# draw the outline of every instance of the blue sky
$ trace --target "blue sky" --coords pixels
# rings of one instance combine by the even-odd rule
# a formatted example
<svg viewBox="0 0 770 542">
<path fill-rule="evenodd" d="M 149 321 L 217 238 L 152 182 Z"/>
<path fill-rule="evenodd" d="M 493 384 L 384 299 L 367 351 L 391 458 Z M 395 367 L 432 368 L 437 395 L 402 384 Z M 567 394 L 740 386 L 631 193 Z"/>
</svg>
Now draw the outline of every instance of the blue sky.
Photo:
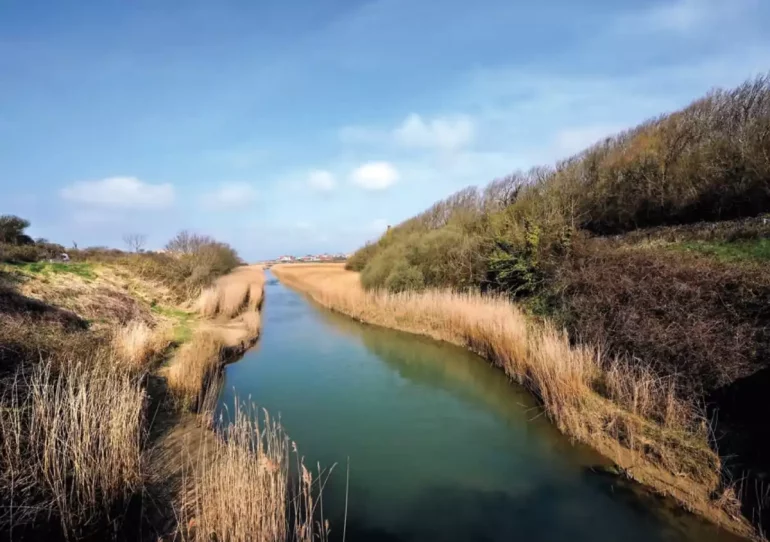
<svg viewBox="0 0 770 542">
<path fill-rule="evenodd" d="M 770 68 L 770 2 L 756 0 L 574 1 L 347 0 L 219 1 L 0 1 L 0 213 L 15 213 L 32 220 L 31 234 L 69 244 L 121 246 L 124 232 L 147 233 L 150 248 L 159 246 L 183 227 L 229 241 L 249 260 L 292 253 L 350 250 L 457 189 L 570 155 L 603 136 L 691 102 L 714 86 L 733 86 Z"/>
</svg>

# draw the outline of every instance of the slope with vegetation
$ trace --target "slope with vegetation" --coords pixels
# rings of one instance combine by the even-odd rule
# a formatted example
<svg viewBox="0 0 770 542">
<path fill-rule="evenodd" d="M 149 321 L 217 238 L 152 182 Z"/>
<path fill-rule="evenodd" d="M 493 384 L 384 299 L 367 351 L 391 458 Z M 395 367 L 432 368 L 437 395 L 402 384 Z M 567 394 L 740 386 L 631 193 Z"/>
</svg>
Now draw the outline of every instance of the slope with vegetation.
<svg viewBox="0 0 770 542">
<path fill-rule="evenodd" d="M 54 261 L 65 249 L 42 240 L 34 241 L 23 233 L 29 222 L 6 215 L 0 219 L 0 534 L 8 539 L 136 539 L 142 537 L 190 540 L 245 539 L 244 533 L 257 533 L 260 540 L 279 540 L 303 529 L 313 537 L 312 477 L 308 474 L 289 490 L 289 452 L 281 425 L 269 422 L 260 427 L 247 410 L 239 407 L 231 424 L 213 423 L 211 408 L 216 397 L 222 364 L 252 345 L 259 334 L 263 278 L 262 268 L 244 267 L 233 249 L 208 237 L 182 232 L 168 244 L 165 253 L 129 253 L 106 249 L 67 250 L 72 262 Z M 223 480 L 249 485 L 248 498 L 224 489 Z"/>
<path fill-rule="evenodd" d="M 361 285 L 369 291 L 418 292 L 434 289 L 479 292 L 512 300 L 534 321 L 565 329 L 574 347 L 595 349 L 603 376 L 587 380 L 596 396 L 614 400 L 607 373 L 621 363 L 629 378 L 648 374 L 671 384 L 675 399 L 700 410 L 711 408 L 707 419 L 720 421 L 710 447 L 723 458 L 712 469 L 726 487 L 732 480 L 742 491 L 745 515 L 759 525 L 767 500 L 761 481 L 769 471 L 770 448 L 764 424 L 756 412 L 763 410 L 760 389 L 749 382 L 765 378 L 770 351 L 770 251 L 770 179 L 770 78 L 762 75 L 731 90 L 716 90 L 679 111 L 661 116 L 603 141 L 553 166 L 539 167 L 496 180 L 483 189 L 467 188 L 389 230 L 380 239 L 359 249 L 348 262 L 348 268 L 360 272 Z M 656 462 L 654 447 L 646 445 L 651 459 Z M 728 390 L 739 385 L 740 397 Z M 658 412 L 644 418 L 661 419 Z"/>
</svg>

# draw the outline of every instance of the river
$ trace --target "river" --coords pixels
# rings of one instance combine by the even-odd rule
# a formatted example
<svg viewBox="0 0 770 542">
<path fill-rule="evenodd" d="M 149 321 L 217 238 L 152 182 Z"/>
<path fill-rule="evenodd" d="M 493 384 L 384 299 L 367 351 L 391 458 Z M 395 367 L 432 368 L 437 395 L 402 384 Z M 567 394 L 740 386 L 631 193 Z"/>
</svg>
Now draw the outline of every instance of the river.
<svg viewBox="0 0 770 542">
<path fill-rule="evenodd" d="M 342 540 L 347 458 L 350 463 L 347 540 L 385 541 L 430 540 L 463 541 L 616 541 L 631 542 L 672 541 L 724 542 L 740 540 L 605 472 L 606 461 L 583 446 L 572 444 L 549 423 L 528 393 L 482 359 L 458 347 L 399 332 L 362 324 L 320 307 L 268 275 L 262 337 L 258 345 L 240 361 L 227 367 L 219 406 L 233 404 L 234 395 L 250 399 L 279 417 L 291 438 L 295 440 L 308 466 L 337 464 L 324 493 L 325 516 L 332 522 L 332 540 Z"/>
</svg>

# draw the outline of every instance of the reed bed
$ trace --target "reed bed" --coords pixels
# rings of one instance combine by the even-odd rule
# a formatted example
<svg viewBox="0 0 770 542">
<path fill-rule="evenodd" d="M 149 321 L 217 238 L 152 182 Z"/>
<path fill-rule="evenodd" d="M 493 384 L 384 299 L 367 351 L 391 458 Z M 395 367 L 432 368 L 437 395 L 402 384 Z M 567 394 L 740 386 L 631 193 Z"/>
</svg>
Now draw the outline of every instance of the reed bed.
<svg viewBox="0 0 770 542">
<path fill-rule="evenodd" d="M 618 359 L 605 360 L 599 350 L 588 345 L 572 344 L 565 333 L 547 324 L 536 324 L 514 305 L 501 296 L 445 291 L 403 292 L 365 291 L 360 284 L 358 273 L 347 271 L 340 265 L 294 265 L 277 265 L 272 270 L 284 283 L 307 293 L 318 303 L 362 321 L 425 335 L 469 348 L 502 368 L 512 379 L 528 388 L 541 400 L 546 413 L 563 433 L 592 446 L 618 463 L 628 474 L 664 493 L 673 495 L 686 505 L 722 524 L 731 523 L 728 514 L 713 510 L 710 495 L 720 491 L 720 459 L 710 447 L 710 431 L 702 410 L 695 404 L 677 397 L 673 380 L 660 379 L 651 371 Z"/>
<path fill-rule="evenodd" d="M 131 321 L 125 326 L 117 330 L 113 336 L 113 348 L 116 354 L 116 360 L 123 364 L 129 371 L 140 371 L 148 369 L 152 362 L 160 357 L 173 341 L 173 330 L 171 326 L 161 325 L 152 328 L 142 321 Z"/>
<path fill-rule="evenodd" d="M 196 332 L 190 341 L 181 347 L 175 358 L 174 363 L 165 370 L 168 388 L 183 407 L 195 411 L 203 405 L 207 390 L 214 381 L 221 368 L 222 350 L 224 345 L 220 336 L 214 331 L 207 330 Z"/>
<path fill-rule="evenodd" d="M 246 310 L 254 312 L 260 309 L 263 300 L 264 274 L 262 267 L 258 266 L 243 266 L 224 276 L 219 278 L 214 285 L 203 290 L 196 302 L 196 310 L 203 316 L 208 318 L 221 317 L 227 319 L 233 318 Z"/>
<path fill-rule="evenodd" d="M 213 540 L 270 542 L 291 540 L 304 541 L 326 540 L 329 528 L 326 522 L 313 520 L 319 511 L 320 485 L 302 463 L 297 453 L 296 445 L 290 442 L 282 427 L 264 411 L 262 424 L 258 409 L 252 407 L 244 408 L 236 401 L 232 421 L 216 430 L 218 438 L 207 444 L 214 449 L 201 448 L 190 456 L 183 458 L 189 490 L 179 513 L 181 535 L 184 540 L 206 542 Z M 292 453 L 296 456 L 298 476 L 291 483 L 290 460 Z"/>
<path fill-rule="evenodd" d="M 106 525 L 120 517 L 122 506 L 141 491 L 144 477 L 142 449 L 145 414 L 145 393 L 139 380 L 115 361 L 113 352 L 102 350 L 89 359 L 71 360 L 44 360 L 26 373 L 18 372 L 4 391 L 3 408 L 0 412 L 0 485 L 2 489 L 0 523 L 15 529 L 45 519 L 59 521 L 66 536 L 78 536 L 87 526 Z"/>
</svg>

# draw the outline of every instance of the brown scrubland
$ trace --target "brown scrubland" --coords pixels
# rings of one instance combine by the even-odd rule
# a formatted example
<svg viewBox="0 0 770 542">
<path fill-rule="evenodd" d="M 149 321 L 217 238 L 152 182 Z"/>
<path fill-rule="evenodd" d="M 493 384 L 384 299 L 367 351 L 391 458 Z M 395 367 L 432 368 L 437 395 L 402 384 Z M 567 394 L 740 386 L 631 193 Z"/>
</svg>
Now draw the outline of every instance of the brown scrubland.
<svg viewBox="0 0 770 542">
<path fill-rule="evenodd" d="M 317 539 L 324 534 L 313 505 L 318 482 L 308 475 L 293 484 L 289 476 L 290 441 L 276 421 L 257 426 L 256 411 L 237 405 L 232 421 L 213 419 L 223 363 L 235 359 L 259 338 L 264 279 L 261 266 L 243 266 L 232 249 L 207 237 L 183 232 L 168 244 L 175 251 L 162 254 L 131 254 L 105 249 L 70 250 L 73 262 L 30 261 L 43 246 L 4 243 L 0 265 L 0 532 L 3 539 L 84 539 L 252 540 Z M 22 219 L 3 217 L 0 226 L 27 227 Z M 216 308 L 206 308 L 205 296 L 214 296 Z"/>
</svg>

